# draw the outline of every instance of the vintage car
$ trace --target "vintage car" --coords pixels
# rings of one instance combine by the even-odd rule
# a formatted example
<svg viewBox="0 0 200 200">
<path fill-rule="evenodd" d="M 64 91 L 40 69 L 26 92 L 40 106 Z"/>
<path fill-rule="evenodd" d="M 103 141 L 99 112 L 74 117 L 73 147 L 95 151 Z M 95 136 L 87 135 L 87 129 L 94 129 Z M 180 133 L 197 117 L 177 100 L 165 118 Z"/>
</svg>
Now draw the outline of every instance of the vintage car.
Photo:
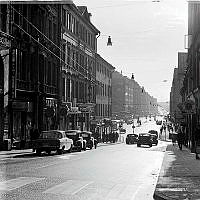
<svg viewBox="0 0 200 200">
<path fill-rule="evenodd" d="M 79 130 L 69 130 L 65 131 L 65 132 L 67 136 L 68 137 L 72 139 L 73 141 L 74 147 L 73 145 L 74 149 L 75 149 L 79 151 L 84 150 L 85 152 L 86 148 L 86 140 L 82 138 L 84 137 L 81 136 L 81 131 Z"/>
<path fill-rule="evenodd" d="M 142 145 L 150 145 L 148 146 L 152 147 L 152 141 L 153 143 L 152 137 L 150 133 L 140 133 L 138 137 L 137 146 L 138 147 L 140 147 Z"/>
<path fill-rule="evenodd" d="M 121 134 L 125 134 L 126 133 L 126 129 L 124 128 L 119 128 L 120 135 Z"/>
<path fill-rule="evenodd" d="M 133 144 L 137 143 L 138 137 L 138 135 L 133 133 L 129 134 L 127 134 L 126 139 L 126 144 Z"/>
<path fill-rule="evenodd" d="M 92 132 L 86 131 L 82 131 L 81 133 L 81 137 L 82 136 L 85 141 L 86 139 L 86 147 L 92 149 L 94 147 L 96 150 L 97 146 L 97 140 L 92 136 Z"/>
<path fill-rule="evenodd" d="M 33 141 L 33 147 L 36 151 L 36 154 L 39 155 L 44 151 L 49 154 L 52 152 L 50 151 L 57 151 L 58 154 L 62 154 L 65 151 L 71 152 L 71 151 L 73 147 L 73 140 L 67 137 L 66 136 L 65 131 L 59 130 L 51 130 L 47 131 L 42 131 L 42 132 L 39 137 L 39 138 Z"/>
<path fill-rule="evenodd" d="M 151 130 L 147 132 L 150 133 L 152 137 L 152 144 L 153 144 L 157 145 L 158 143 L 158 132 L 155 130 Z"/>
</svg>

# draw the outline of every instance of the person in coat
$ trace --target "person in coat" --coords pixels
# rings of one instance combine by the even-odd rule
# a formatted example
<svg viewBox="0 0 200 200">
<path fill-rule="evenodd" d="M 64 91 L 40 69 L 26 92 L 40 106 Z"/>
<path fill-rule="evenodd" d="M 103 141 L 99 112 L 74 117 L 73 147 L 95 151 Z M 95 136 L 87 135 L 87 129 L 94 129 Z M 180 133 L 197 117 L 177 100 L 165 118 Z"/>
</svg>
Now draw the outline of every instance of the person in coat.
<svg viewBox="0 0 200 200">
<path fill-rule="evenodd" d="M 178 144 L 180 150 L 182 150 L 183 140 L 184 142 L 184 135 L 183 128 L 180 124 L 177 131 L 178 132 L 177 136 L 177 140 Z"/>
</svg>

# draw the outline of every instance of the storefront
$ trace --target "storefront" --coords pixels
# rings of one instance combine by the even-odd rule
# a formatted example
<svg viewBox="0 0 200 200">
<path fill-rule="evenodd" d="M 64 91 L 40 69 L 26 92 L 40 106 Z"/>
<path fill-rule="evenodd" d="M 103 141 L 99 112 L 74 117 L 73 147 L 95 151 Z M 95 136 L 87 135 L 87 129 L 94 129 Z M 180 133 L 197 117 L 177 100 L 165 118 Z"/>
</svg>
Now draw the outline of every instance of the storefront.
<svg viewBox="0 0 200 200">
<path fill-rule="evenodd" d="M 32 127 L 33 119 L 33 102 L 25 101 L 14 100 L 12 103 L 13 124 L 12 129 L 13 127 L 13 131 L 12 140 L 13 140 L 17 142 L 16 144 L 17 144 L 16 148 L 26 148 L 29 146 L 30 140 L 30 128 Z"/>
</svg>

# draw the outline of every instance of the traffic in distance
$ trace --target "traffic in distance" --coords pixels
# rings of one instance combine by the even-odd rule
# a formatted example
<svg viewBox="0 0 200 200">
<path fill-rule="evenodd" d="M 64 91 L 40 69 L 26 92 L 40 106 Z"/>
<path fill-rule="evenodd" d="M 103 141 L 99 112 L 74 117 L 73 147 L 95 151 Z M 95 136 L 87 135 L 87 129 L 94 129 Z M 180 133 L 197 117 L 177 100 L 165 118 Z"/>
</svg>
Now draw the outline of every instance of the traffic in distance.
<svg viewBox="0 0 200 200">
<path fill-rule="evenodd" d="M 89 131 L 73 130 L 61 131 L 63 130 L 51 130 L 47 131 L 42 131 L 38 138 L 32 141 L 32 146 L 33 150 L 37 155 L 41 155 L 41 153 L 51 154 L 51 152 L 55 152 L 58 154 L 62 154 L 66 152 L 70 153 L 73 151 L 77 151 L 81 152 L 82 150 L 85 151 L 88 149 L 96 149 L 98 145 L 98 140 L 93 133 Z M 159 134 L 157 130 L 148 130 L 137 133 L 134 133 L 135 125 L 134 119 L 130 119 L 126 120 L 112 120 L 112 131 L 104 142 L 116 142 L 116 138 L 118 139 L 119 135 L 125 135 L 125 143 L 129 145 L 132 144 L 137 144 L 137 147 L 142 147 L 140 146 L 146 145 L 150 147 L 158 145 Z M 164 117 L 153 117 L 153 119 L 157 125 L 161 125 L 167 122 Z M 133 132 L 127 132 L 124 124 L 128 125 L 132 125 Z M 141 119 L 138 118 L 136 122 L 138 127 L 141 126 Z M 149 116 L 149 121 L 153 120 Z M 115 137 L 114 141 L 113 140 L 113 134 Z M 146 119 L 147 122 L 147 116 Z"/>
</svg>

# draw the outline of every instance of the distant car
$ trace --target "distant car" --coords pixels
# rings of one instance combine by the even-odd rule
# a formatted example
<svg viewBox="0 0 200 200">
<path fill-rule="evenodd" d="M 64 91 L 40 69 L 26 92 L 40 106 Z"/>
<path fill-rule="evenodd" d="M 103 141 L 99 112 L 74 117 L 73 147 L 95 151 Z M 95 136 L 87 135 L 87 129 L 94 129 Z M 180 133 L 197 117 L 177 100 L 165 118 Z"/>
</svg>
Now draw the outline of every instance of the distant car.
<svg viewBox="0 0 200 200">
<path fill-rule="evenodd" d="M 133 133 L 131 134 L 127 134 L 126 139 L 126 144 L 133 144 L 137 143 L 138 137 L 138 135 Z"/>
<path fill-rule="evenodd" d="M 149 133 L 151 134 L 152 138 L 152 144 L 153 144 L 157 145 L 158 143 L 158 132 L 155 130 L 150 130 Z"/>
<path fill-rule="evenodd" d="M 85 141 L 86 139 L 86 147 L 90 148 L 91 150 L 94 146 L 95 150 L 97 147 L 97 140 L 92 136 L 92 132 L 88 131 L 82 131 L 81 133 L 81 137 L 82 136 Z"/>
<path fill-rule="evenodd" d="M 152 137 L 150 133 L 140 133 L 138 137 L 137 146 L 138 147 L 140 147 L 142 145 L 150 145 L 148 146 L 152 147 L 152 141 L 153 143 Z"/>
<path fill-rule="evenodd" d="M 85 141 L 81 135 L 81 131 L 79 130 L 68 130 L 64 132 L 66 133 L 66 135 L 73 140 L 74 145 L 73 147 L 79 151 L 84 150 L 85 152 L 86 148 L 86 139 Z"/>
<path fill-rule="evenodd" d="M 33 143 L 34 149 L 36 149 L 36 154 L 39 155 L 44 151 L 49 154 L 52 152 L 50 151 L 54 151 L 56 150 L 58 154 L 62 154 L 65 151 L 71 152 L 71 151 L 73 147 L 73 140 L 67 137 L 66 136 L 65 131 L 59 130 L 51 130 L 47 131 L 42 131 L 38 139 L 34 140 Z"/>
<path fill-rule="evenodd" d="M 126 129 L 124 128 L 120 128 L 119 130 L 120 134 L 125 134 L 126 133 Z"/>
<path fill-rule="evenodd" d="M 127 125 L 132 124 L 133 124 L 134 121 L 131 119 L 127 120 L 126 121 Z"/>
<path fill-rule="evenodd" d="M 156 123 L 158 125 L 162 125 L 162 121 L 161 120 L 157 120 Z"/>
</svg>

